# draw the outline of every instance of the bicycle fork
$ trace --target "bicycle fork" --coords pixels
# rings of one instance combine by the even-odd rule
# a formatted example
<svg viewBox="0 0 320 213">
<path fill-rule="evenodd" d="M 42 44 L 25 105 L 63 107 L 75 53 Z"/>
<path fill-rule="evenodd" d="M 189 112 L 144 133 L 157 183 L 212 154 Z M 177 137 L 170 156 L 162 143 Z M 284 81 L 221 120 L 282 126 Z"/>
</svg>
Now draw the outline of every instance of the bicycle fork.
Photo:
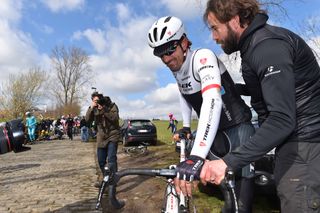
<svg viewBox="0 0 320 213">
<path fill-rule="evenodd" d="M 165 193 L 165 202 L 164 207 L 161 212 L 164 213 L 178 213 L 189 212 L 186 210 L 188 210 L 186 197 L 181 193 L 180 196 L 178 196 L 173 183 L 173 179 L 168 179 L 168 181 Z"/>
</svg>

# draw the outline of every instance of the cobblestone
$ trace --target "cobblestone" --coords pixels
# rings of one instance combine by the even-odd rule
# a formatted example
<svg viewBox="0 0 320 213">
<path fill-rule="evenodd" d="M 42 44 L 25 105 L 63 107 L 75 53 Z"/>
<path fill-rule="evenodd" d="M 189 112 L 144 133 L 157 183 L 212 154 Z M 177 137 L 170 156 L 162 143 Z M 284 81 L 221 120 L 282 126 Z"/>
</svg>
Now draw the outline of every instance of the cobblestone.
<svg viewBox="0 0 320 213">
<path fill-rule="evenodd" d="M 68 140 L 63 140 L 40 142 L 30 146 L 31 150 L 18 153 L 8 153 L 4 155 L 0 155 L 0 213 L 32 213 L 55 212 L 106 212 L 106 210 L 95 211 L 95 206 L 98 190 L 93 185 L 97 178 L 97 169 L 95 159 L 95 143 L 83 143 L 76 139 L 72 141 Z"/>
</svg>

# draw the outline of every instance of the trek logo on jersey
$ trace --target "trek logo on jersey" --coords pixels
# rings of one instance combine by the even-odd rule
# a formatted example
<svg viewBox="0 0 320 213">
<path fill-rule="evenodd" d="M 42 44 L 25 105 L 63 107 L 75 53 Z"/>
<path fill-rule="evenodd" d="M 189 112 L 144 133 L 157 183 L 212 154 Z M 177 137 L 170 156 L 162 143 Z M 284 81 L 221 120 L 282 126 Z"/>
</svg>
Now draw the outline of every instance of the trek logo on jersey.
<svg viewBox="0 0 320 213">
<path fill-rule="evenodd" d="M 269 66 L 267 69 L 267 70 L 264 76 L 266 77 L 271 75 L 280 73 L 281 71 L 281 70 L 276 68 L 273 66 Z"/>
<path fill-rule="evenodd" d="M 201 58 L 200 61 L 201 64 L 204 65 L 206 64 L 207 60 L 207 58 Z"/>
<path fill-rule="evenodd" d="M 212 99 L 210 107 L 210 111 L 208 116 L 208 120 L 204 134 L 203 139 L 205 141 L 207 141 L 207 139 L 211 125 L 211 121 L 213 116 L 213 111 L 215 103 L 215 101 L 216 100 Z"/>
<path fill-rule="evenodd" d="M 192 87 L 191 82 L 189 82 L 187 83 L 179 84 L 179 87 L 183 89 L 190 88 Z"/>
</svg>

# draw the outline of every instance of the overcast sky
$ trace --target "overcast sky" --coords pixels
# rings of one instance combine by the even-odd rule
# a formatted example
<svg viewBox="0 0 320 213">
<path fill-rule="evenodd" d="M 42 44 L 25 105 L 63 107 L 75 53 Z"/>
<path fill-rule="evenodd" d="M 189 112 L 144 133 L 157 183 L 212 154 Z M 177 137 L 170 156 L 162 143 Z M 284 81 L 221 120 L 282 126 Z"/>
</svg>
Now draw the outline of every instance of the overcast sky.
<svg viewBox="0 0 320 213">
<path fill-rule="evenodd" d="M 95 87 L 118 104 L 121 117 L 167 118 L 169 112 L 174 113 L 178 119 L 181 118 L 178 97 L 178 90 L 171 72 L 161 63 L 160 59 L 153 56 L 152 50 L 147 43 L 147 32 L 154 21 L 161 16 L 172 15 L 179 17 L 184 21 L 189 37 L 193 43 L 192 48 L 204 47 L 210 48 L 220 56 L 223 52 L 211 39 L 210 33 L 202 21 L 202 15 L 206 0 L 159 0 L 155 1 L 145 0 L 61 0 L 1 0 L 0 9 L 0 75 L 1 81 L 5 81 L 10 73 L 23 72 L 36 65 L 48 70 L 50 66 L 49 54 L 56 45 L 75 46 L 84 49 L 89 55 L 91 59 L 90 63 L 95 73 L 94 84 L 87 88 L 88 95 L 92 92 L 91 86 Z M 320 9 L 320 0 L 305 0 L 304 2 L 292 0 L 288 0 L 284 6 L 288 13 L 288 18 L 279 18 L 277 10 L 270 18 L 270 23 L 283 26 L 297 31 L 299 24 L 306 22 L 310 17 L 319 19 Z M 236 71 L 232 74 L 236 82 L 240 80 L 240 74 Z M 84 110 L 90 103 L 89 99 L 83 105 Z M 238 70 L 236 66 L 233 70 Z"/>
</svg>

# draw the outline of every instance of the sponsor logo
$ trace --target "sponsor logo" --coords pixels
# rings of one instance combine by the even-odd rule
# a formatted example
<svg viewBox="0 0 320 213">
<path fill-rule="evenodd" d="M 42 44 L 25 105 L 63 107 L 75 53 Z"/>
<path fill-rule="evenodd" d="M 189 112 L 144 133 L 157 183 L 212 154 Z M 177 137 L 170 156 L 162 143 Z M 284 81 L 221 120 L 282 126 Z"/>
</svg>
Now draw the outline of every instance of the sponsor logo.
<svg viewBox="0 0 320 213">
<path fill-rule="evenodd" d="M 184 81 L 188 79 L 189 78 L 191 77 L 189 76 L 182 78 L 181 81 Z"/>
<path fill-rule="evenodd" d="M 198 168 L 202 166 L 203 162 L 199 160 L 198 160 L 194 166 L 193 166 L 192 170 L 194 171 L 198 170 Z"/>
<path fill-rule="evenodd" d="M 280 73 L 282 71 L 279 69 L 277 69 L 273 66 L 269 66 L 267 69 L 267 70 L 264 76 L 266 77 L 271 75 Z"/>
<path fill-rule="evenodd" d="M 191 160 L 187 160 L 186 163 L 190 165 L 192 165 L 194 162 Z"/>
<path fill-rule="evenodd" d="M 223 102 L 222 107 L 222 108 L 228 120 L 228 121 L 232 121 L 231 113 L 230 112 L 227 108 L 225 104 Z"/>
<path fill-rule="evenodd" d="M 211 103 L 210 110 L 208 118 L 209 118 L 208 121 L 207 125 L 206 126 L 205 132 L 203 138 L 204 141 L 207 141 L 208 134 L 211 126 L 210 121 L 212 120 L 213 114 L 213 110 L 215 103 L 214 104 L 214 99 L 212 99 Z"/>
<path fill-rule="evenodd" d="M 187 83 L 179 84 L 179 87 L 183 89 L 190 88 L 192 87 L 191 82 L 189 82 Z"/>
<path fill-rule="evenodd" d="M 204 83 L 211 80 L 214 80 L 214 77 L 210 75 L 205 75 L 202 79 L 202 83 Z"/>
<path fill-rule="evenodd" d="M 199 72 L 203 70 L 204 69 L 210 68 L 214 68 L 215 67 L 211 65 L 207 65 L 202 67 L 199 69 Z"/>
<path fill-rule="evenodd" d="M 207 58 L 202 58 L 201 57 L 200 62 L 202 65 L 206 64 L 207 60 Z"/>
<path fill-rule="evenodd" d="M 168 31 L 167 33 L 170 37 L 172 33 L 171 32 L 171 31 Z"/>
<path fill-rule="evenodd" d="M 200 144 L 200 146 L 206 146 L 206 143 L 203 141 L 201 141 Z"/>
</svg>

